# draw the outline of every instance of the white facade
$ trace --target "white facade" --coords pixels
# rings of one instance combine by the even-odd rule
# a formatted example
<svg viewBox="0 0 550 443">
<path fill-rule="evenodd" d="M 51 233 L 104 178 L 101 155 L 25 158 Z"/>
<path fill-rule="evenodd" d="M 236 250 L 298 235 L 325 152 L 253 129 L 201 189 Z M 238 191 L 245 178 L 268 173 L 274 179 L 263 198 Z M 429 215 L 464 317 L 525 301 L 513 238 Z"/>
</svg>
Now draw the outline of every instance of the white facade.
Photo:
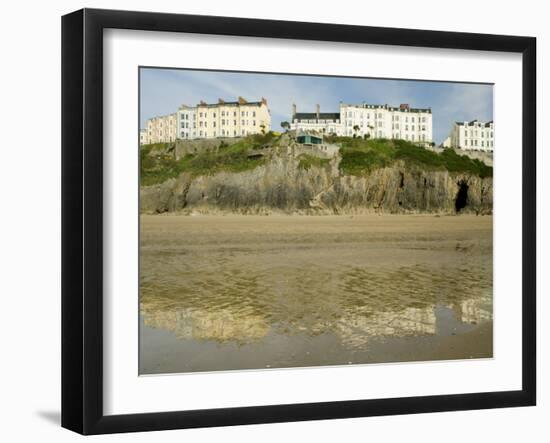
<svg viewBox="0 0 550 443">
<path fill-rule="evenodd" d="M 340 120 L 340 113 L 321 113 L 319 104 L 316 107 L 316 113 L 296 113 L 296 104 L 292 104 L 292 119 L 290 123 L 290 129 L 296 131 L 297 133 L 301 131 L 306 132 L 315 132 L 320 134 L 335 135 L 343 135 L 343 127 Z"/>
<path fill-rule="evenodd" d="M 386 105 L 377 105 L 363 104 L 357 105 L 340 103 L 340 113 L 321 113 L 318 105 L 316 113 L 297 113 L 294 104 L 292 116 L 291 129 L 295 130 L 314 131 L 327 134 L 334 134 L 340 136 L 399 139 L 403 139 L 413 142 L 432 143 L 432 113 L 430 108 L 422 109 L 412 108 L 404 104 L 397 107 L 393 107 Z"/>
<path fill-rule="evenodd" d="M 177 139 L 193 139 L 197 138 L 196 124 L 197 108 L 195 107 L 190 107 L 185 105 L 181 105 L 177 113 Z"/>
<path fill-rule="evenodd" d="M 476 120 L 468 122 L 456 122 L 454 123 L 447 141 L 448 147 L 470 150 L 492 152 L 494 149 L 494 125 L 493 121 L 483 123 Z"/>
<path fill-rule="evenodd" d="M 149 143 L 149 141 L 147 129 L 140 129 L 140 145 L 147 144 Z"/>
<path fill-rule="evenodd" d="M 423 109 L 411 108 L 407 105 L 401 105 L 397 108 L 386 105 L 371 105 L 367 104 L 357 105 L 349 105 L 341 104 L 340 109 L 345 135 L 350 136 L 356 135 L 362 137 L 366 135 L 372 138 L 402 139 L 413 142 L 432 143 L 432 114 L 429 108 Z"/>
</svg>

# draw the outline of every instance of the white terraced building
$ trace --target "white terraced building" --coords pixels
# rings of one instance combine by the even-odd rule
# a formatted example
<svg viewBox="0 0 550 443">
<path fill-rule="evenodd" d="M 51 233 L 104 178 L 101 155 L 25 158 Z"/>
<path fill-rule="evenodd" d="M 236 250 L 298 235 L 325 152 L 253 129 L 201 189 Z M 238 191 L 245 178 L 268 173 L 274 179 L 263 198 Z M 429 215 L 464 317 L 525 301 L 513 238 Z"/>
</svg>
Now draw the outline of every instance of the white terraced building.
<svg viewBox="0 0 550 443">
<path fill-rule="evenodd" d="M 197 126 L 196 122 L 197 112 L 197 108 L 185 105 L 181 105 L 177 113 L 177 139 L 192 139 L 197 138 Z"/>
<path fill-rule="evenodd" d="M 474 120 L 469 122 L 456 122 L 454 123 L 449 136 L 443 143 L 443 147 L 456 148 L 466 150 L 492 152 L 494 151 L 494 121 L 482 122 Z"/>
<path fill-rule="evenodd" d="M 265 97 L 258 101 L 250 102 L 239 96 L 237 101 L 226 101 L 219 99 L 217 103 L 210 104 L 202 101 L 196 106 L 181 105 L 176 113 L 153 118 L 147 121 L 147 129 L 140 131 L 140 143 L 145 144 L 163 142 L 170 142 L 180 139 L 214 138 L 225 137 L 239 137 L 259 133 L 268 133 L 271 129 L 271 115 Z"/>
<path fill-rule="evenodd" d="M 329 134 L 343 135 L 343 131 L 340 119 L 340 113 L 320 113 L 320 105 L 316 105 L 316 113 L 296 113 L 297 109 L 295 103 L 292 106 L 292 119 L 290 125 L 290 129 L 296 131 L 297 133 L 301 131 L 308 132 L 312 131 L 324 134 L 331 135 Z"/>
<path fill-rule="evenodd" d="M 346 104 L 340 103 L 340 113 L 321 113 L 318 105 L 315 113 L 297 113 L 293 104 L 291 129 L 295 130 L 312 131 L 328 134 L 334 134 L 340 136 L 351 136 L 375 138 L 403 139 L 424 144 L 432 143 L 432 113 L 430 108 L 412 108 L 407 104 L 401 104 L 398 108 L 386 105 L 360 104 Z"/>
</svg>

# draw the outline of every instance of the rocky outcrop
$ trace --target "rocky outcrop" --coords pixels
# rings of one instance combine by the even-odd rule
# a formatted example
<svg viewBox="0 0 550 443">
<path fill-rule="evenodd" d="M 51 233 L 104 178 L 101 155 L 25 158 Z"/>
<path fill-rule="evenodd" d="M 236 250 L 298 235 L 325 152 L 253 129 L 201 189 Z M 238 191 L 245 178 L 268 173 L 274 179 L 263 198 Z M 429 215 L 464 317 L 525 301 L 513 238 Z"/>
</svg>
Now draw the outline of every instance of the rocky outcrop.
<svg viewBox="0 0 550 443">
<path fill-rule="evenodd" d="M 176 211 L 193 212 L 213 212 L 260 213 L 278 212 L 312 214 L 333 214 L 371 212 L 376 211 L 394 213 L 426 212 L 441 213 L 471 212 L 484 214 L 492 212 L 492 178 L 481 178 L 476 175 L 449 172 L 445 170 L 423 170 L 398 161 L 390 167 L 377 169 L 363 176 L 342 175 L 338 167 L 338 158 L 333 159 L 329 165 L 319 167 L 301 168 L 297 158 L 285 155 L 274 155 L 267 163 L 252 170 L 238 173 L 221 172 L 214 175 L 193 177 L 186 173 L 158 185 L 141 188 L 141 212 L 146 213 L 159 213 Z"/>
</svg>

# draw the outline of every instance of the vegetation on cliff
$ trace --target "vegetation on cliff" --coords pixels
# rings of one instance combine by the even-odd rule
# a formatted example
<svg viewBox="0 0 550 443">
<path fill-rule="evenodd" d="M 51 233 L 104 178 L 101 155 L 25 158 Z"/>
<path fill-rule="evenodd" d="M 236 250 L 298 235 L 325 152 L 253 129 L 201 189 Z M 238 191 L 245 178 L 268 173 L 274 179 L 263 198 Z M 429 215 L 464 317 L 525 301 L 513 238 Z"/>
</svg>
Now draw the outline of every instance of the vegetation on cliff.
<svg viewBox="0 0 550 443">
<path fill-rule="evenodd" d="M 396 160 L 403 160 L 406 164 L 426 171 L 435 170 L 446 170 L 450 172 L 474 174 L 481 178 L 492 177 L 493 169 L 477 159 L 472 159 L 465 155 L 460 155 L 451 149 L 446 149 L 440 152 L 429 150 L 410 142 L 403 140 L 375 139 L 346 138 L 337 138 L 342 145 L 340 152 L 342 159 L 340 163 L 340 170 L 347 175 L 361 176 L 376 169 L 391 166 Z"/>
<path fill-rule="evenodd" d="M 272 132 L 257 134 L 245 137 L 230 145 L 222 140 L 214 149 L 193 153 L 189 153 L 180 158 L 175 157 L 175 143 L 162 143 L 141 146 L 140 161 L 141 185 L 146 186 L 162 183 L 169 179 L 178 177 L 181 173 L 186 172 L 193 176 L 207 176 L 223 172 L 241 172 L 254 169 L 266 163 L 267 157 L 260 154 L 264 149 L 275 148 L 281 144 L 282 136 Z M 365 176 L 378 169 L 392 166 L 398 162 L 403 162 L 412 169 L 427 171 L 448 171 L 452 173 L 469 174 L 483 178 L 492 177 L 493 169 L 479 160 L 460 155 L 450 148 L 437 153 L 404 140 L 368 139 L 346 137 L 326 137 L 327 141 L 341 145 L 339 168 L 342 175 Z M 298 157 L 300 169 L 308 170 L 314 167 L 326 167 L 331 160 L 305 154 Z"/>
<path fill-rule="evenodd" d="M 278 137 L 272 132 L 264 134 L 257 134 L 246 137 L 230 145 L 221 140 L 219 146 L 214 150 L 188 154 L 177 160 L 174 154 L 175 143 L 160 143 L 142 146 L 140 150 L 140 165 L 141 185 L 146 186 L 161 183 L 171 178 L 175 178 L 183 172 L 187 172 L 194 176 L 215 174 L 222 171 L 231 172 L 240 172 L 253 169 L 265 162 L 263 156 L 253 156 L 254 152 L 271 146 L 276 143 Z"/>
<path fill-rule="evenodd" d="M 321 158 L 306 154 L 302 154 L 297 158 L 299 159 L 298 168 L 308 170 L 314 167 L 319 167 L 319 168 L 328 166 L 330 163 L 330 159 L 326 158 Z"/>
</svg>

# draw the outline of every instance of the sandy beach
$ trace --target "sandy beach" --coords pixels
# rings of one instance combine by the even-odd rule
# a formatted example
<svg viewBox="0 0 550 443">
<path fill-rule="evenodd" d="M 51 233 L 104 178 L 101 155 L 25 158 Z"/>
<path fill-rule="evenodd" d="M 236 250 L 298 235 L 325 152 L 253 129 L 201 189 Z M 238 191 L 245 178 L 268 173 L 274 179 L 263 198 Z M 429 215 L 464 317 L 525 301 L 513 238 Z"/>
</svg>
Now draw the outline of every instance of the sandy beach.
<svg viewBox="0 0 550 443">
<path fill-rule="evenodd" d="M 372 215 L 354 216 L 235 216 L 183 216 L 173 215 L 141 216 L 140 291 L 140 370 L 142 374 L 354 364 L 492 357 L 492 216 Z"/>
</svg>

